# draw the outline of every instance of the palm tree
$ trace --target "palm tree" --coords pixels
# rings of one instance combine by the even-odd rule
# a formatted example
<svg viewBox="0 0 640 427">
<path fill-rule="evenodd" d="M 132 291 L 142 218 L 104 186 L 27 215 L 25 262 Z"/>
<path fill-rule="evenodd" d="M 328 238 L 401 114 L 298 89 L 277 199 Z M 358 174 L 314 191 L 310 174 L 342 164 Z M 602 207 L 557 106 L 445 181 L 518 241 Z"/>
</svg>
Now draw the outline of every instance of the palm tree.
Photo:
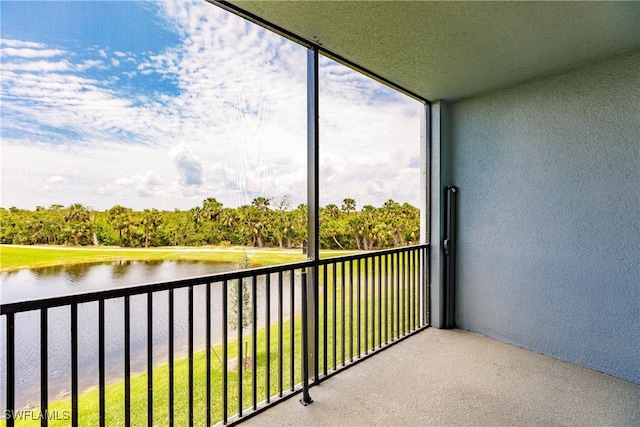
<svg viewBox="0 0 640 427">
<path fill-rule="evenodd" d="M 115 229 L 118 230 L 119 236 L 119 246 L 122 246 L 123 236 L 123 231 L 127 230 L 126 231 L 128 235 L 129 231 L 130 225 L 130 216 L 132 209 L 124 207 L 120 205 L 114 205 L 108 212 L 109 217 Z"/>
<path fill-rule="evenodd" d="M 198 230 L 203 218 L 203 209 L 199 207 L 195 207 L 191 209 L 190 209 L 189 213 L 190 213 L 192 218 L 195 225 L 196 231 L 198 231 Z"/>
<path fill-rule="evenodd" d="M 260 196 L 253 199 L 251 205 L 257 209 L 264 212 L 265 211 L 269 210 L 270 203 L 270 199 L 263 197 Z"/>
<path fill-rule="evenodd" d="M 150 243 L 150 235 L 152 231 L 162 224 L 162 218 L 159 211 L 155 208 L 151 210 L 147 209 L 144 210 L 141 222 L 144 227 L 145 239 L 145 248 L 148 248 Z"/>
<path fill-rule="evenodd" d="M 324 207 L 324 209 L 320 212 L 325 214 L 328 218 L 338 219 L 340 214 L 340 212 L 336 204 L 329 204 Z"/>
<path fill-rule="evenodd" d="M 82 239 L 90 228 L 89 224 L 90 216 L 89 209 L 78 203 L 77 203 L 70 206 L 66 215 L 65 216 L 65 221 L 68 225 L 66 229 L 73 239 L 75 245 L 80 245 Z"/>
<path fill-rule="evenodd" d="M 350 198 L 345 198 L 341 207 L 342 211 L 348 214 L 350 213 L 354 213 L 356 210 L 356 202 L 354 199 Z"/>
<path fill-rule="evenodd" d="M 262 248 L 264 245 L 264 240 L 268 237 L 269 231 L 268 225 L 272 222 L 269 208 L 270 204 L 270 199 L 261 197 L 254 198 L 250 207 L 248 210 L 250 226 L 250 233 L 255 246 Z"/>
<path fill-rule="evenodd" d="M 204 217 L 210 220 L 216 220 L 219 216 L 223 209 L 223 204 L 214 198 L 210 197 L 203 201 L 202 212 Z"/>
</svg>

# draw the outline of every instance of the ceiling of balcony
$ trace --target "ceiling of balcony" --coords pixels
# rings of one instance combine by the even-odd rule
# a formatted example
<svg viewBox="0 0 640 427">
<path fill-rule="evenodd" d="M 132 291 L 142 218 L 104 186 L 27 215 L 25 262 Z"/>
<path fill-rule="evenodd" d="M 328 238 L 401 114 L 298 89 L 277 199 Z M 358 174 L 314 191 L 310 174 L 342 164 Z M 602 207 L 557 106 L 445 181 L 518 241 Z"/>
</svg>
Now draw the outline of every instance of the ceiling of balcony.
<svg viewBox="0 0 640 427">
<path fill-rule="evenodd" d="M 395 83 L 429 100 L 441 99 L 450 100 L 463 98 L 587 62 L 640 47 L 640 2 L 517 2 L 363 1 L 252 1 L 232 0 L 232 4 L 305 39 L 313 41 L 330 51 Z"/>
</svg>

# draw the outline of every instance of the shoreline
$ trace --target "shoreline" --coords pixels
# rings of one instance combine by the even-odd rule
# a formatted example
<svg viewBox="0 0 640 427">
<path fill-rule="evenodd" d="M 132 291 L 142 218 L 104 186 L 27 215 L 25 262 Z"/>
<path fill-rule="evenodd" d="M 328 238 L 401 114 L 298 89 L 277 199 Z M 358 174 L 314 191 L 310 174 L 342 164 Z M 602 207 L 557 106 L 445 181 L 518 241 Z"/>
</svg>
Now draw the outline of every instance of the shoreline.
<svg viewBox="0 0 640 427">
<path fill-rule="evenodd" d="M 187 261 L 221 263 L 238 263 L 244 254 L 248 255 L 252 264 L 256 266 L 279 264 L 299 261 L 303 261 L 305 257 L 300 249 L 260 248 L 231 246 L 175 247 L 137 248 L 123 248 L 110 246 L 90 247 L 60 246 L 54 245 L 0 245 L 0 273 L 17 271 L 25 269 L 33 269 L 77 264 L 100 263 L 107 263 L 121 261 Z"/>
</svg>

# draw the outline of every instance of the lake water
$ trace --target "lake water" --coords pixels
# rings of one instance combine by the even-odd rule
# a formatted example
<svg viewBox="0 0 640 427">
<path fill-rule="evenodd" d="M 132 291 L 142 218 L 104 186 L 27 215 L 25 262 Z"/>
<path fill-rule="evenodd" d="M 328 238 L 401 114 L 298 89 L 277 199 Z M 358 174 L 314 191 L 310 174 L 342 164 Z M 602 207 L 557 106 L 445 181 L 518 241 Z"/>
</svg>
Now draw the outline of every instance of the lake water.
<svg viewBox="0 0 640 427">
<path fill-rule="evenodd" d="M 224 272 L 237 269 L 236 265 L 196 262 L 168 261 L 146 262 L 134 261 L 52 267 L 0 273 L 0 300 L 4 303 L 95 291 L 119 287 L 132 286 Z M 16 408 L 40 405 L 40 311 L 15 314 L 16 365 Z M 50 401 L 68 397 L 71 387 L 71 368 L 70 307 L 59 307 L 48 310 L 49 333 L 48 382 Z M 98 386 L 98 302 L 78 305 L 79 392 Z M 124 366 L 124 298 L 105 301 L 105 332 L 106 376 L 108 383 L 123 379 Z M 131 374 L 147 371 L 147 295 L 130 297 L 131 329 Z M 155 367 L 168 361 L 168 291 L 153 293 L 153 358 Z M 174 352 L 176 358 L 186 356 L 188 341 L 188 289 L 174 290 Z M 196 351 L 203 349 L 206 343 L 205 285 L 194 287 L 194 343 Z M 222 342 L 222 283 L 213 283 L 211 290 L 212 328 L 212 343 Z M 6 389 L 6 354 L 5 343 L 6 318 L 1 316 L 0 324 L 0 395 L 4 396 Z M 258 280 L 258 319 L 261 326 L 266 318 L 264 281 L 263 277 Z M 277 321 L 278 284 L 275 275 L 271 280 L 271 322 Z M 285 273 L 283 282 L 284 317 L 289 318 L 289 275 Z M 5 398 L 0 400 L 0 413 L 4 413 Z M 300 303 L 299 298 L 300 292 L 296 289 L 296 308 Z M 301 282 L 296 277 L 296 287 Z"/>
</svg>

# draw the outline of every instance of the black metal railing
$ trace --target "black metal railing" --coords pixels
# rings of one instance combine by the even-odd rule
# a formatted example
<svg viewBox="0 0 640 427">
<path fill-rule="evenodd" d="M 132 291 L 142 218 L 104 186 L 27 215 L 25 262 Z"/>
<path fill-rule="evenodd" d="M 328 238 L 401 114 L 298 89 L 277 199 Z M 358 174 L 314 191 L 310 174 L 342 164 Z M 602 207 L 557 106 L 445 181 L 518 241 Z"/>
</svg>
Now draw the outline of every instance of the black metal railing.
<svg viewBox="0 0 640 427">
<path fill-rule="evenodd" d="M 428 245 L 420 245 L 342 257 L 245 270 L 182 280 L 37 300 L 1 304 L 0 312 L 5 334 L 6 397 L 4 416 L 7 427 L 22 418 L 39 419 L 42 426 L 61 419 L 73 426 L 94 424 L 155 425 L 234 424 L 290 396 L 303 392 L 303 402 L 310 403 L 309 386 L 428 326 Z M 39 336 L 40 404 L 24 411 L 16 376 L 16 360 L 20 358 L 24 335 Z M 49 363 L 52 350 L 61 351 L 59 343 L 68 340 L 70 396 L 61 399 L 51 398 L 49 388 Z M 80 359 L 81 348 L 97 343 L 97 388 L 93 392 L 80 389 L 80 376 L 87 371 Z M 35 316 L 40 318 L 34 331 L 15 332 L 20 322 Z M 120 374 L 113 376 L 112 357 L 123 359 Z M 59 328 L 60 320 L 55 320 L 56 330 L 51 330 L 51 320 L 63 317 L 69 328 Z M 96 337 L 86 338 L 97 329 Z"/>
</svg>

